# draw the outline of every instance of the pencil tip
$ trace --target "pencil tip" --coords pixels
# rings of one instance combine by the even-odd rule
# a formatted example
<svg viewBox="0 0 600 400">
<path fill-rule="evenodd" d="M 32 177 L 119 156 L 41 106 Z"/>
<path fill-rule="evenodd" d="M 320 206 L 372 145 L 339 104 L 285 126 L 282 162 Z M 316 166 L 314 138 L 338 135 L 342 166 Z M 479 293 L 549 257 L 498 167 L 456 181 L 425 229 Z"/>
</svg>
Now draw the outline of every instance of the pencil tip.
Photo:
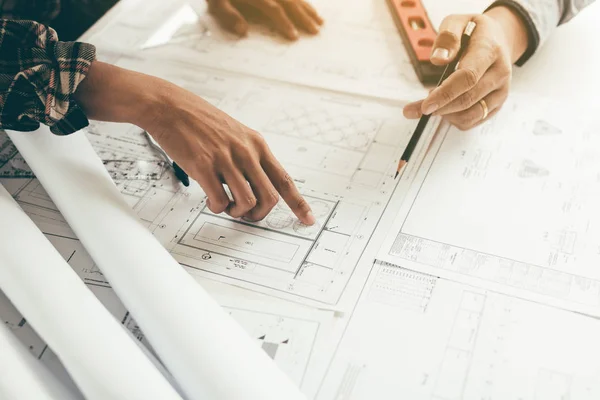
<svg viewBox="0 0 600 400">
<path fill-rule="evenodd" d="M 394 179 L 396 179 L 402 171 L 405 166 L 408 163 L 404 160 L 401 160 L 399 163 L 398 168 L 396 172 Z"/>
</svg>

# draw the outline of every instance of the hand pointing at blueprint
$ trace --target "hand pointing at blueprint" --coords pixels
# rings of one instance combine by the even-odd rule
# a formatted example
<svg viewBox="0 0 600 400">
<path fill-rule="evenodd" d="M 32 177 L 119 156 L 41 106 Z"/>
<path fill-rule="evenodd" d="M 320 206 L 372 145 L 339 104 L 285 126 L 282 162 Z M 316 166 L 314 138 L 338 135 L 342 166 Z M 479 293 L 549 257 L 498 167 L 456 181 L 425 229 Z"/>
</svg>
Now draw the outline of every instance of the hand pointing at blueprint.
<svg viewBox="0 0 600 400">
<path fill-rule="evenodd" d="M 214 214 L 225 212 L 232 217 L 256 221 L 263 219 L 278 202 L 280 194 L 299 220 L 306 225 L 313 225 L 315 220 L 309 205 L 298 191 L 293 181 L 273 155 L 262 136 L 192 93 L 168 82 L 151 76 L 137 73 L 96 61 L 92 66 L 87 77 L 77 91 L 76 96 L 90 118 L 102 120 L 132 122 L 149 132 L 167 153 L 174 159 L 188 175 L 199 183 L 208 197 L 207 206 Z M 115 88 L 127 102 L 127 107 L 119 106 L 119 102 L 111 101 Z M 143 94 L 134 99 L 130 99 L 130 87 Z M 227 194 L 223 185 L 227 185 L 232 195 L 232 200 Z"/>
</svg>

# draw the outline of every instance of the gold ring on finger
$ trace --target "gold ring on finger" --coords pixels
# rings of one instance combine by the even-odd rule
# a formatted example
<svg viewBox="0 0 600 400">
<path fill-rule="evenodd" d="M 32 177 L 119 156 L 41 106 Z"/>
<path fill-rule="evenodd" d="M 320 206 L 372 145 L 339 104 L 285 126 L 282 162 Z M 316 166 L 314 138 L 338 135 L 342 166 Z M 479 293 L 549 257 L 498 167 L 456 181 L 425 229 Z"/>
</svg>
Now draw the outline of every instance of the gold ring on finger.
<svg viewBox="0 0 600 400">
<path fill-rule="evenodd" d="M 489 110 L 487 104 L 484 99 L 481 99 L 479 102 L 480 106 L 481 105 L 483 112 L 483 114 L 481 120 L 485 120 L 487 117 L 489 113 Z"/>
</svg>

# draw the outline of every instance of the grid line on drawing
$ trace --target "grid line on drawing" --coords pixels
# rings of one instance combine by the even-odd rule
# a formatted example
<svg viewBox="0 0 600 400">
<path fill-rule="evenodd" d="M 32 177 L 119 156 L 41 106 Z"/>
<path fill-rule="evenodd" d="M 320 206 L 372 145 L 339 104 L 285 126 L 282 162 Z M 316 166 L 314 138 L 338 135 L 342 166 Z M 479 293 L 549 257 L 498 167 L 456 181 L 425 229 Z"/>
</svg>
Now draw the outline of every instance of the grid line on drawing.
<svg viewBox="0 0 600 400">
<path fill-rule="evenodd" d="M 282 135 L 296 137 L 320 143 L 324 143 L 344 148 L 365 152 L 368 148 L 380 127 L 380 121 L 359 115 L 333 114 L 324 109 L 299 106 L 295 106 L 280 110 L 272 120 L 266 125 L 265 130 Z"/>
</svg>

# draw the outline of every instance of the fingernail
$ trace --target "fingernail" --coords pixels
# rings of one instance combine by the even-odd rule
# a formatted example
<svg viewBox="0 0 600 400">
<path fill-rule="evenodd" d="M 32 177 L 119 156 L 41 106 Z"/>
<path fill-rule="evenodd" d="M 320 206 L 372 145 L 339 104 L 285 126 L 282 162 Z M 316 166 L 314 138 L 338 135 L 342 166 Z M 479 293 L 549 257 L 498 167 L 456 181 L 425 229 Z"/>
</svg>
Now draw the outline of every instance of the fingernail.
<svg viewBox="0 0 600 400">
<path fill-rule="evenodd" d="M 447 60 L 449 56 L 449 50 L 444 48 L 435 48 L 432 53 L 431 59 L 432 58 L 436 58 L 444 60 Z"/>
<path fill-rule="evenodd" d="M 290 29 L 290 38 L 293 40 L 298 39 L 299 34 L 297 30 L 296 29 L 292 29 L 291 31 Z"/>
<path fill-rule="evenodd" d="M 309 211 L 306 216 L 307 224 L 308 225 L 314 225 L 316 221 L 316 219 L 313 214 L 312 211 Z"/>
<path fill-rule="evenodd" d="M 423 113 L 426 115 L 432 114 L 434 112 L 438 109 L 438 105 L 436 104 L 430 104 L 424 108 Z"/>
</svg>

